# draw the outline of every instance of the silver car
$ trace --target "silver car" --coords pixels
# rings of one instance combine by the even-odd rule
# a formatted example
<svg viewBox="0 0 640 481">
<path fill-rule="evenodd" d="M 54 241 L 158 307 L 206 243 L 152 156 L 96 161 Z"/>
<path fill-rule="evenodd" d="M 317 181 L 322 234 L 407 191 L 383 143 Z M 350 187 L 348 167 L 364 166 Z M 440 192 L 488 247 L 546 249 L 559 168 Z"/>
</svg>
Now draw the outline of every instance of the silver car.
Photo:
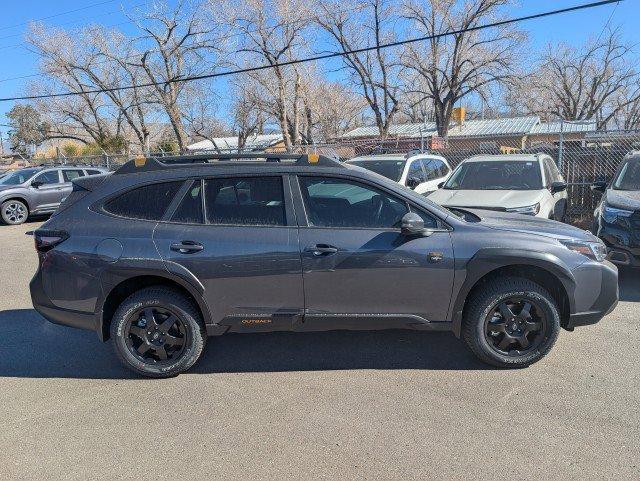
<svg viewBox="0 0 640 481">
<path fill-rule="evenodd" d="M 80 177 L 108 173 L 107 169 L 88 166 L 41 166 L 16 170 L 0 178 L 0 215 L 4 223 L 15 225 L 24 223 L 30 215 L 49 214 L 55 212 L 62 200 L 72 192 L 72 180 Z"/>
</svg>

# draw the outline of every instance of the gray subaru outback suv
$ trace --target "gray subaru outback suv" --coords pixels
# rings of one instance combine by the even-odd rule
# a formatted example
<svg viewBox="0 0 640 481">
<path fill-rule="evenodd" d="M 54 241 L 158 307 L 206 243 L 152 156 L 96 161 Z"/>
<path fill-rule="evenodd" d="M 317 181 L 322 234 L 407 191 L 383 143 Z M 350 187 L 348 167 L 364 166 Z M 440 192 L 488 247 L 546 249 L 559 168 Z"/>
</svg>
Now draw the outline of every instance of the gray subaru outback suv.
<svg viewBox="0 0 640 481">
<path fill-rule="evenodd" d="M 52 322 L 95 331 L 101 340 L 112 340 L 116 355 L 130 369 L 153 378 L 172 376 L 189 369 L 201 355 L 208 335 L 278 331 L 321 331 L 337 329 L 404 329 L 450 331 L 462 338 L 481 360 L 499 367 L 524 367 L 541 359 L 552 347 L 561 330 L 596 323 L 614 308 L 618 299 L 617 269 L 605 259 L 605 247 L 592 233 L 553 221 L 490 211 L 444 209 L 424 197 L 370 171 L 314 155 L 222 155 L 139 159 L 129 162 L 112 175 L 74 179 L 72 191 L 55 215 L 34 233 L 40 264 L 30 286 L 35 309 Z"/>
<path fill-rule="evenodd" d="M 107 170 L 99 167 L 81 166 L 42 166 L 20 169 L 7 174 L 0 178 L 0 214 L 2 221 L 8 224 L 21 224 L 25 222 L 29 215 L 50 214 L 56 210 L 62 200 L 72 192 L 72 181 L 76 178 L 91 175 L 105 174 Z"/>
</svg>

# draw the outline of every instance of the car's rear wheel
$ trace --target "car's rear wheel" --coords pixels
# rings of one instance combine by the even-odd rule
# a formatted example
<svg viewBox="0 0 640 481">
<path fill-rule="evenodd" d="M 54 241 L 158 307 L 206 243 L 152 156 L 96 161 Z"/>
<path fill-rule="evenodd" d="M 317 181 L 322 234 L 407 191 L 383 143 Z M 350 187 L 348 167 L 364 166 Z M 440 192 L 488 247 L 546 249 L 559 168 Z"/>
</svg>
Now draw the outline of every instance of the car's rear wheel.
<svg viewBox="0 0 640 481">
<path fill-rule="evenodd" d="M 490 281 L 474 293 L 465 312 L 463 323 L 463 336 L 466 343 L 478 358 L 485 362 L 498 367 L 525 367 L 538 361 L 548 353 L 557 339 L 560 329 L 560 317 L 557 305 L 553 297 L 541 286 L 527 279 L 509 277 Z"/>
<path fill-rule="evenodd" d="M 4 223 L 12 225 L 18 225 L 23 223 L 27 220 L 29 212 L 25 203 L 19 200 L 12 199 L 4 202 L 0 205 L 1 216 Z"/>
<path fill-rule="evenodd" d="M 174 376 L 189 369 L 201 357 L 206 341 L 206 334 L 200 313 L 190 300 L 175 290 L 162 287 L 149 287 L 141 290 L 131 295 L 119 306 L 111 322 L 111 336 L 117 356 L 125 366 L 142 375 L 159 378 Z"/>
</svg>

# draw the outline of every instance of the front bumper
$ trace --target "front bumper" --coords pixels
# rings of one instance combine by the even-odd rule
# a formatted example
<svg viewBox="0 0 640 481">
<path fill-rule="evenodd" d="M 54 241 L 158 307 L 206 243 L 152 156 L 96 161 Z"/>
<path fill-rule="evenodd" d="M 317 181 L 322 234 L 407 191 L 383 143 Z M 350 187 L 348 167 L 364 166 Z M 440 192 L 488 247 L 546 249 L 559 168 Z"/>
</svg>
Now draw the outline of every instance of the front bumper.
<svg viewBox="0 0 640 481">
<path fill-rule="evenodd" d="M 575 327 L 595 324 L 615 309 L 619 299 L 618 274 L 616 266 L 609 262 L 600 263 L 592 262 L 586 263 L 573 271 L 578 287 L 575 294 L 575 309 L 563 327 L 572 331 Z"/>
<path fill-rule="evenodd" d="M 600 217 L 597 235 L 604 241 L 609 251 L 609 260 L 615 264 L 636 267 L 640 267 L 640 229 L 634 227 L 628 219 L 620 220 L 615 223 L 607 223 Z"/>
<path fill-rule="evenodd" d="M 61 325 L 88 330 L 98 331 L 95 314 L 91 313 L 65 309 L 55 306 L 45 293 L 43 286 L 41 270 L 39 269 L 34 276 L 29 285 L 33 305 L 35 310 L 50 322 Z"/>
</svg>

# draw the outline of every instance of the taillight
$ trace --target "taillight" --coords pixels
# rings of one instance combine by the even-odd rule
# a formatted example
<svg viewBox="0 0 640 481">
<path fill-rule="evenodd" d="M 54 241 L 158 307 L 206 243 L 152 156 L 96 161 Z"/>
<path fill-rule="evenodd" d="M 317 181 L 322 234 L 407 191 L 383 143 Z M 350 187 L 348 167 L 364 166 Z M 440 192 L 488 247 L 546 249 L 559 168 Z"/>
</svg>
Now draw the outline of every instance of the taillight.
<svg viewBox="0 0 640 481">
<path fill-rule="evenodd" d="M 65 241 L 69 237 L 68 233 L 63 231 L 45 230 L 36 230 L 34 233 L 34 237 L 35 247 L 38 252 L 43 253 L 48 252 L 56 246 Z"/>
</svg>

